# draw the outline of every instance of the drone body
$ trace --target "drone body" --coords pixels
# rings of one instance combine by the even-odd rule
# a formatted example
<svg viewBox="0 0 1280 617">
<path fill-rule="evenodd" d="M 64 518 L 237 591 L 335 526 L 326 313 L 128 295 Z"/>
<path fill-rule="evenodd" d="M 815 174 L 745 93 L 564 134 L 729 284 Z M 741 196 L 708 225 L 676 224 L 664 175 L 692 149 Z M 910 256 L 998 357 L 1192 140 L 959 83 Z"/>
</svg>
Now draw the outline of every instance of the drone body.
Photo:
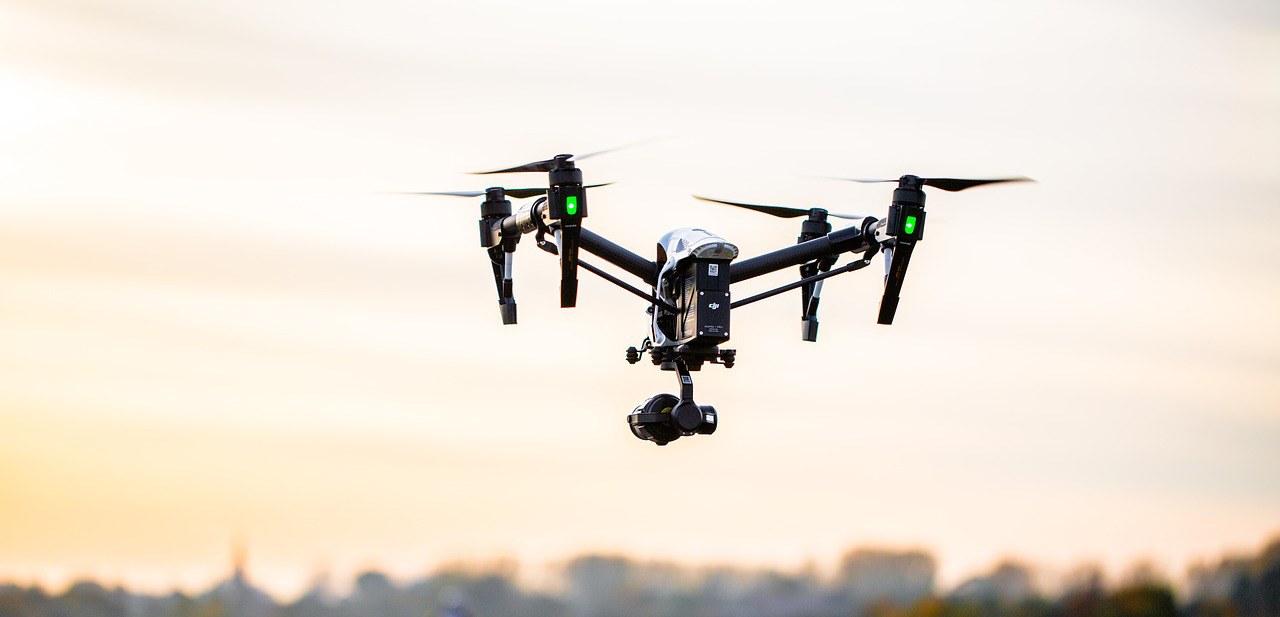
<svg viewBox="0 0 1280 617">
<path fill-rule="evenodd" d="M 892 324 L 909 259 L 925 228 L 924 185 L 954 191 L 988 183 L 1027 180 L 1023 177 L 989 180 L 930 179 L 909 175 L 900 177 L 886 219 L 831 213 L 821 208 L 802 209 L 702 199 L 786 218 L 805 217 L 796 244 L 738 262 L 738 247 L 703 228 L 677 228 L 658 239 L 655 261 L 638 255 L 582 227 L 587 213 L 587 189 L 602 185 L 583 185 L 582 173 L 574 162 L 600 152 L 582 156 L 560 155 L 547 160 L 485 173 L 548 172 L 548 188 L 518 189 L 490 188 L 483 192 L 427 193 L 460 196 L 485 196 L 480 208 L 480 243 L 489 253 L 503 324 L 517 323 L 512 274 L 514 254 L 521 237 L 532 232 L 539 248 L 559 256 L 561 306 L 575 307 L 579 266 L 646 300 L 651 330 L 641 346 L 627 349 L 627 360 L 634 365 L 647 351 L 654 365 L 677 373 L 680 395 L 660 394 L 643 401 L 627 418 L 635 436 L 663 445 L 684 436 L 713 433 L 718 425 L 716 408 L 694 402 L 692 374 L 708 362 L 733 367 L 737 351 L 720 347 L 730 339 L 732 309 L 794 289 L 801 288 L 803 341 L 817 341 L 817 309 L 824 279 L 868 266 L 880 251 L 886 254 L 885 288 L 877 323 Z M 800 280 L 734 302 L 731 285 L 789 267 L 799 267 Z M 578 257 L 581 251 L 595 255 L 642 281 L 647 290 L 632 285 Z M 851 219 L 853 224 L 834 231 L 828 217 Z M 832 269 L 844 253 L 861 253 L 852 263 Z M 508 197 L 533 198 L 514 211 Z"/>
</svg>

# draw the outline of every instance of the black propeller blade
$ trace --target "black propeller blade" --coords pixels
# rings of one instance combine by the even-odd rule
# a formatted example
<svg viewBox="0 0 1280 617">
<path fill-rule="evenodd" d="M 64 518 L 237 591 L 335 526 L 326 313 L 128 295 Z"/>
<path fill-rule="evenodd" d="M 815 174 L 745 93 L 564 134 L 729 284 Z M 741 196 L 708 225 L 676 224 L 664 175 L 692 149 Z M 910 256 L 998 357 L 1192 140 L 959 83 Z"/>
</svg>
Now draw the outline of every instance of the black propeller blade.
<svg viewBox="0 0 1280 617">
<path fill-rule="evenodd" d="M 929 178 L 918 178 L 921 185 L 934 187 L 942 190 L 954 192 L 978 186 L 995 183 L 1016 182 L 1035 182 L 1031 178 L 1021 177 L 986 179 Z M 842 180 L 864 183 L 875 183 L 900 182 L 900 179 L 869 179 L 847 178 L 834 178 Z"/>
<path fill-rule="evenodd" d="M 782 218 L 795 218 L 810 215 L 811 209 L 777 206 L 749 204 L 715 199 L 694 195 L 695 199 L 749 209 Z M 828 212 L 827 216 L 845 219 L 860 219 L 866 217 L 859 215 L 852 215 Z"/>
<path fill-rule="evenodd" d="M 529 172 L 549 172 L 555 167 L 557 158 L 563 161 L 570 161 L 575 159 L 572 155 L 560 155 L 556 158 L 534 162 L 503 169 L 477 172 L 468 172 L 477 175 L 506 173 Z"/>
<path fill-rule="evenodd" d="M 581 233 L 581 220 L 587 216 L 587 201 L 583 183 L 582 171 L 575 166 L 576 161 L 654 141 L 650 139 L 618 147 L 579 155 L 561 154 L 549 159 L 502 169 L 473 173 L 486 174 L 528 172 L 549 172 L 549 186 L 547 190 L 547 215 L 556 225 L 555 234 L 561 268 L 561 307 L 576 307 L 578 251 Z"/>
<path fill-rule="evenodd" d="M 884 246 L 886 265 L 885 287 L 877 320 L 879 324 L 892 324 L 899 303 L 902 286 L 915 244 L 922 239 L 925 221 L 925 194 L 922 187 L 928 186 L 947 191 L 955 192 L 982 185 L 1011 182 L 1034 182 L 1029 177 L 1016 177 L 985 179 L 925 178 L 912 175 L 905 175 L 895 180 L 844 178 L 838 179 L 867 183 L 883 182 L 899 184 L 894 192 L 887 223 L 886 234 L 892 237 L 892 241 Z"/>
<path fill-rule="evenodd" d="M 549 190 L 546 188 L 511 188 L 509 189 L 503 189 L 505 195 L 509 197 L 520 198 L 527 198 L 544 194 Z M 477 197 L 486 195 L 486 191 L 476 191 L 440 192 L 401 192 L 395 194 L 412 195 L 436 195 L 466 197 Z M 613 183 L 601 183 L 603 184 L 588 185 L 583 188 L 595 188 L 609 185 Z"/>
<path fill-rule="evenodd" d="M 579 155 L 562 154 L 547 160 L 537 161 L 502 169 L 470 173 L 479 175 L 488 174 L 530 172 L 548 172 L 556 168 L 558 164 L 582 160 L 587 158 L 631 148 L 661 140 L 663 138 L 651 138 L 620 146 Z"/>
</svg>

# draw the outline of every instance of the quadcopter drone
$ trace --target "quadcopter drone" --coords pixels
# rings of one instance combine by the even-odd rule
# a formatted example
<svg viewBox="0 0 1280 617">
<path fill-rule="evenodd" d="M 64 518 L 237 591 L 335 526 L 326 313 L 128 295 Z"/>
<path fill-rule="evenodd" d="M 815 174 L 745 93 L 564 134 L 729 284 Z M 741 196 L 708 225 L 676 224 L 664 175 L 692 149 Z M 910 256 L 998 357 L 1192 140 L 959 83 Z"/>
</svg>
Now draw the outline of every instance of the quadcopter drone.
<svg viewBox="0 0 1280 617">
<path fill-rule="evenodd" d="M 523 235 L 533 233 L 538 247 L 559 257 L 561 307 L 576 307 L 579 268 L 589 271 L 646 301 L 651 333 L 640 346 L 626 349 L 626 361 L 635 365 L 647 351 L 653 364 L 678 375 L 679 396 L 662 393 L 645 400 L 630 413 L 627 420 L 634 435 L 662 446 L 683 436 L 714 433 L 719 423 L 716 408 L 694 402 L 692 374 L 708 362 L 733 368 L 737 351 L 720 347 L 730 339 L 731 310 L 798 288 L 801 292 L 803 341 L 817 341 L 817 311 L 825 279 L 869 266 L 877 253 L 885 253 L 886 275 L 877 323 L 892 324 L 911 254 L 923 235 L 926 217 L 924 186 L 952 192 L 987 184 L 1029 180 L 1023 177 L 990 179 L 925 178 L 906 174 L 895 180 L 845 179 L 860 182 L 897 182 L 887 218 L 832 213 L 822 208 L 799 208 L 741 203 L 698 197 L 706 201 L 748 209 L 783 218 L 804 218 L 796 244 L 737 262 L 738 246 L 702 228 L 679 228 L 666 233 L 657 241 L 656 260 L 647 259 L 583 227 L 587 213 L 587 189 L 605 185 L 585 185 L 576 162 L 611 150 L 577 156 L 562 153 L 554 158 L 479 174 L 542 172 L 549 175 L 547 188 L 506 188 L 495 186 L 482 191 L 417 193 L 412 194 L 485 197 L 480 206 L 480 245 L 488 251 L 503 324 L 516 324 L 516 304 L 513 294 L 513 256 Z M 732 300 L 731 285 L 798 265 L 800 280 L 738 300 Z M 595 255 L 639 279 L 648 289 L 636 287 L 580 258 L 580 250 Z M 841 254 L 860 254 L 852 263 L 834 268 Z M 853 223 L 835 231 L 828 218 L 848 219 Z M 527 200 L 515 211 L 509 198 Z"/>
</svg>

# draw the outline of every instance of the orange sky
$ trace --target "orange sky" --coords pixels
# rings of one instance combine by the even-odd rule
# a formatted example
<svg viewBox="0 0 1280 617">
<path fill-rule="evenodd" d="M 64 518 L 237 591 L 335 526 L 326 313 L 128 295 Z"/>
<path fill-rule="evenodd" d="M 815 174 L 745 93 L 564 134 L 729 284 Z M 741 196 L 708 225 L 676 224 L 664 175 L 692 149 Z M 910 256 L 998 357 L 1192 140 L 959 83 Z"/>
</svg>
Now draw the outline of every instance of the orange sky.
<svg viewBox="0 0 1280 617">
<path fill-rule="evenodd" d="M 1059 569 L 1090 559 L 1116 570 L 1147 556 L 1178 576 L 1188 562 L 1255 547 L 1280 530 L 1280 249 L 1276 248 L 1280 147 L 1280 27 L 1270 4 L 966 3 L 767 7 L 650 3 L 643 13 L 576 1 L 532 8 L 519 3 L 283 3 L 44 0 L 0 5 L 0 533 L 0 578 L 59 584 L 83 574 L 155 589 L 205 586 L 226 571 L 232 537 L 246 537 L 254 576 L 276 592 L 295 593 L 321 568 L 341 577 L 373 565 L 407 578 L 450 559 L 512 556 L 540 565 L 586 550 L 623 551 L 646 557 L 796 566 L 811 558 L 829 566 L 845 548 L 866 544 L 931 548 L 948 585 L 1011 554 Z M 626 294 L 584 274 L 578 309 L 555 309 L 555 261 L 524 244 L 516 257 L 520 326 L 500 326 L 483 255 L 474 244 L 474 203 L 387 195 L 383 191 L 481 189 L 485 182 L 459 173 L 655 136 L 675 139 L 583 163 L 589 179 L 620 183 L 593 193 L 589 227 L 645 255 L 666 229 L 699 224 L 736 242 L 747 257 L 795 241 L 795 224 L 692 201 L 688 194 L 882 214 L 889 189 L 814 180 L 810 175 L 1032 175 L 1039 183 L 930 196 L 930 236 L 917 253 L 894 327 L 874 326 L 878 275 L 858 273 L 825 286 L 820 343 L 798 342 L 794 297 L 735 311 L 736 368 L 711 367 L 697 377 L 698 399 L 721 410 L 721 431 L 659 449 L 631 437 L 623 417 L 638 401 L 674 387 L 672 375 L 623 362 L 623 350 L 646 335 L 643 309 Z M 680 515 L 704 519 L 698 537 L 634 534 L 634 521 Z M 689 484 L 665 480 L 685 468 L 705 477 Z"/>
</svg>

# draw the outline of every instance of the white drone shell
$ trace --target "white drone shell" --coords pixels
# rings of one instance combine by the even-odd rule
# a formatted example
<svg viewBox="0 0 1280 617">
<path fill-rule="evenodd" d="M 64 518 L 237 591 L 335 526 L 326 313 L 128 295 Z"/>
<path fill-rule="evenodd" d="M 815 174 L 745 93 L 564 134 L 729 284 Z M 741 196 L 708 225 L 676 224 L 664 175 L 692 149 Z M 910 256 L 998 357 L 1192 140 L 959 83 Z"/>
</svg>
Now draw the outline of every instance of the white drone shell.
<svg viewBox="0 0 1280 617">
<path fill-rule="evenodd" d="M 663 262 L 658 275 L 658 291 L 660 298 L 675 305 L 677 300 L 663 290 L 662 281 L 675 270 L 678 264 L 686 258 L 721 259 L 732 260 L 738 256 L 739 250 L 735 245 L 712 233 L 700 228 L 680 228 L 668 232 L 661 237 L 658 243 L 658 258 Z M 655 310 L 651 322 L 652 341 L 655 346 L 667 346 L 676 344 L 664 335 L 656 322 L 659 311 Z"/>
</svg>

